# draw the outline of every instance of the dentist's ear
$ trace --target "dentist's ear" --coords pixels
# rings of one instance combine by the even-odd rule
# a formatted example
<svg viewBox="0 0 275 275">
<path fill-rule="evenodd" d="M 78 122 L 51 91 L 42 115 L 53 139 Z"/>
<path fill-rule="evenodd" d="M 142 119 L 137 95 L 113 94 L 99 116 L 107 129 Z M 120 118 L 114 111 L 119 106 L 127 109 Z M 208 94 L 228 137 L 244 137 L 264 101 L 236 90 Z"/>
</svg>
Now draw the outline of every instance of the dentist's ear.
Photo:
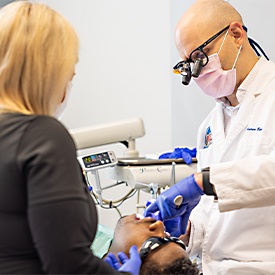
<svg viewBox="0 0 275 275">
<path fill-rule="evenodd" d="M 238 49 L 243 44 L 243 40 L 245 32 L 245 31 L 242 26 L 243 25 L 238 22 L 232 22 L 230 25 L 229 29 L 229 33 L 233 36 L 236 44 L 238 44 Z"/>
</svg>

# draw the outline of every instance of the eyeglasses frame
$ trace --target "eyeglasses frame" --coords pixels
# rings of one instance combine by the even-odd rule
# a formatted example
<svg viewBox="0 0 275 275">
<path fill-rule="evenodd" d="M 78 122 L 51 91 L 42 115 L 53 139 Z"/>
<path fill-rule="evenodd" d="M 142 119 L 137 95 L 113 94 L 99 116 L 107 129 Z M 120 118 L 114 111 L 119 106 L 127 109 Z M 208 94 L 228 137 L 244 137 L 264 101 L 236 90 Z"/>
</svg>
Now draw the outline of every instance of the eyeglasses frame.
<svg viewBox="0 0 275 275">
<path fill-rule="evenodd" d="M 145 240 L 140 250 L 139 254 L 142 261 L 143 263 L 145 260 L 151 252 L 165 244 L 173 242 L 179 245 L 185 250 L 186 250 L 186 247 L 184 243 L 178 238 L 170 236 L 171 237 L 163 237 L 165 238 L 157 237 L 151 237 Z M 148 241 L 149 243 L 151 240 L 151 244 L 148 245 Z M 157 243 L 157 247 L 156 245 Z"/>
<path fill-rule="evenodd" d="M 208 55 L 203 51 L 203 48 L 209 44 L 215 39 L 222 34 L 225 30 L 229 29 L 230 25 L 227 26 L 211 37 L 202 44 L 195 49 L 191 52 L 188 59 L 184 60 L 181 61 L 176 64 L 173 68 L 174 70 L 178 70 L 179 67 L 184 63 L 194 63 L 194 62 L 191 58 L 191 57 L 194 52 L 199 50 L 201 52 L 205 55 L 207 59 L 206 63 L 202 65 L 203 67 L 207 65 L 209 61 Z"/>
</svg>

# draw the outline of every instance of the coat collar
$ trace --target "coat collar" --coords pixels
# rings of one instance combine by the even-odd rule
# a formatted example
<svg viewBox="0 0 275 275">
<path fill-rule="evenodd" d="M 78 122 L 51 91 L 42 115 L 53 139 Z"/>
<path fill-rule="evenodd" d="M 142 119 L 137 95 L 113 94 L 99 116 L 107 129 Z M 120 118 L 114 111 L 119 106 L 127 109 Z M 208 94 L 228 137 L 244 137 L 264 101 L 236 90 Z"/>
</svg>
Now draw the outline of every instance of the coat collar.
<svg viewBox="0 0 275 275">
<path fill-rule="evenodd" d="M 233 123 L 233 120 L 226 138 L 224 132 L 224 109 L 228 107 L 228 104 L 223 100 L 219 101 L 217 104 L 214 114 L 213 114 L 215 118 L 213 122 L 213 138 L 217 143 L 222 153 L 227 151 L 232 144 L 237 136 L 246 128 L 248 124 L 255 105 L 255 100 L 258 95 L 260 95 L 264 88 L 262 81 L 258 81 L 256 80 L 264 76 L 261 75 L 267 73 L 265 68 L 268 61 L 264 58 L 260 58 L 249 74 L 243 82 L 237 91 L 238 99 L 240 103 L 237 118 L 236 116 Z M 263 78 L 266 79 L 266 77 Z"/>
</svg>

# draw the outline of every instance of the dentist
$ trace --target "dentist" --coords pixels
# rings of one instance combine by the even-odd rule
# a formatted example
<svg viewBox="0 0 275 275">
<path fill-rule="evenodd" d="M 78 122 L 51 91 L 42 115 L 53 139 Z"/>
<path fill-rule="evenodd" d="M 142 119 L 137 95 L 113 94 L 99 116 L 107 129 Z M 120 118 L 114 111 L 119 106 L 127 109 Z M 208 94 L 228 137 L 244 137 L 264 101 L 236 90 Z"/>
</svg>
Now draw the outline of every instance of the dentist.
<svg viewBox="0 0 275 275">
<path fill-rule="evenodd" d="M 178 229 L 188 247 L 189 255 L 201 260 L 203 274 L 245 274 L 249 275 L 274 274 L 275 266 L 275 171 L 275 65 L 264 56 L 260 57 L 253 41 L 247 35 L 247 29 L 240 14 L 228 2 L 221 0 L 198 0 L 184 13 L 178 23 L 175 34 L 176 45 L 182 60 L 174 67 L 174 71 L 182 75 L 182 84 L 188 85 L 192 78 L 204 93 L 216 99 L 216 105 L 200 126 L 198 133 L 197 146 L 198 172 L 182 180 L 168 190 L 162 193 L 155 202 L 149 205 L 145 211 L 145 216 L 155 215 L 168 222 L 177 221 Z"/>
</svg>

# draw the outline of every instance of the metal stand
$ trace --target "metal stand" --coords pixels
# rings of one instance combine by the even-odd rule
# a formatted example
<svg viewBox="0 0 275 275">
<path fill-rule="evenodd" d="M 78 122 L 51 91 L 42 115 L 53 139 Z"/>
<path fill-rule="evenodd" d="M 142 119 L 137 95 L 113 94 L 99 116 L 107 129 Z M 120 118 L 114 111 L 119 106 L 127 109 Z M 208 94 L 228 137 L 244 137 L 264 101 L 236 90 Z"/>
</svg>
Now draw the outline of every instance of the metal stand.
<svg viewBox="0 0 275 275">
<path fill-rule="evenodd" d="M 96 188 L 96 193 L 98 194 L 99 202 L 100 206 L 102 206 L 102 190 L 100 182 L 99 174 L 97 169 L 95 170 L 93 170 L 92 173 L 95 177 L 96 185 L 97 190 Z"/>
<path fill-rule="evenodd" d="M 156 199 L 157 198 L 157 194 L 159 186 L 157 183 L 150 183 L 149 185 L 151 196 L 152 194 L 152 199 Z"/>
<path fill-rule="evenodd" d="M 170 182 L 170 186 L 174 185 L 176 183 L 175 174 L 175 169 L 176 163 L 174 162 L 172 162 L 172 168 Z"/>
</svg>

